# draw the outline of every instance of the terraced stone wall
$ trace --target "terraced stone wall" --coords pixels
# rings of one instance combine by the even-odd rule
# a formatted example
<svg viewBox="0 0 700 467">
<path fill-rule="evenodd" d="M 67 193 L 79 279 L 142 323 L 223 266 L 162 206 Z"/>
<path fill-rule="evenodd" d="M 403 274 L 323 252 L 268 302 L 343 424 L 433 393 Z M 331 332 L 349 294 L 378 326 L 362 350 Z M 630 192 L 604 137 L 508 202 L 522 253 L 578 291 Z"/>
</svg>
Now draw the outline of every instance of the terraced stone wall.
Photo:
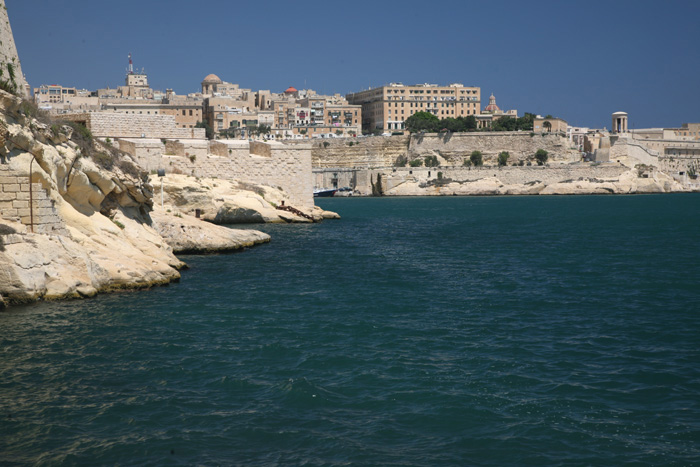
<svg viewBox="0 0 700 467">
<path fill-rule="evenodd" d="M 399 156 L 408 160 L 423 159 L 427 156 L 437 156 L 443 166 L 461 166 L 473 151 L 481 151 L 485 162 L 495 164 L 499 153 L 505 151 L 510 153 L 509 163 L 531 160 L 539 148 L 548 151 L 551 161 L 572 162 L 580 160 L 580 154 L 564 136 L 551 134 L 538 134 L 527 132 L 475 132 L 473 133 L 453 133 L 404 136 L 329 139 L 312 142 L 312 161 L 314 169 L 329 168 L 369 168 L 393 166 Z"/>
</svg>

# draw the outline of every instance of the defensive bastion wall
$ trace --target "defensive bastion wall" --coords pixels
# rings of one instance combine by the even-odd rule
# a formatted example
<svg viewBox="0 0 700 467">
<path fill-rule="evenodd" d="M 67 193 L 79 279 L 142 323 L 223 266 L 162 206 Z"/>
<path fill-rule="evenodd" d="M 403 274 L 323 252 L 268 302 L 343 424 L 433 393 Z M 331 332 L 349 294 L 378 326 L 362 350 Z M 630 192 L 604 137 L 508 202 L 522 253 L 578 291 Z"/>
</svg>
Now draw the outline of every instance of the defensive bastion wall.
<svg viewBox="0 0 700 467">
<path fill-rule="evenodd" d="M 228 179 L 255 184 L 261 184 L 281 188 L 289 197 L 290 205 L 309 208 L 313 206 L 313 192 L 311 162 L 311 153 L 309 145 L 253 142 L 234 140 L 213 141 L 201 140 L 190 140 L 168 141 L 164 144 L 161 140 L 135 139 L 120 139 L 118 142 L 121 149 L 132 155 L 140 166 L 152 172 L 162 168 L 168 173 L 179 173 L 200 177 Z"/>
<path fill-rule="evenodd" d="M 314 168 L 362 168 L 385 167 L 394 165 L 398 157 L 404 157 L 411 160 L 428 156 L 438 156 L 442 165 L 462 165 L 473 151 L 482 151 L 485 164 L 496 164 L 498 154 L 504 150 L 510 153 L 509 164 L 515 163 L 521 160 L 532 160 L 533 155 L 540 149 L 548 150 L 550 161 L 569 162 L 578 161 L 580 156 L 578 151 L 569 147 L 569 141 L 563 136 L 551 134 L 538 134 L 526 132 L 476 132 L 472 133 L 453 133 L 404 136 L 330 139 L 312 142 L 312 163 Z"/>
<path fill-rule="evenodd" d="M 408 159 L 422 158 L 426 156 L 435 155 L 445 160 L 448 165 L 462 165 L 473 151 L 481 151 L 485 164 L 497 164 L 498 154 L 504 151 L 509 152 L 510 156 L 507 163 L 511 164 L 523 160 L 533 160 L 535 154 L 540 148 L 548 152 L 550 161 L 559 162 L 574 162 L 580 160 L 580 154 L 578 150 L 571 148 L 567 138 L 558 134 L 522 132 L 482 132 L 478 133 L 455 133 L 412 135 L 408 152 Z"/>
</svg>

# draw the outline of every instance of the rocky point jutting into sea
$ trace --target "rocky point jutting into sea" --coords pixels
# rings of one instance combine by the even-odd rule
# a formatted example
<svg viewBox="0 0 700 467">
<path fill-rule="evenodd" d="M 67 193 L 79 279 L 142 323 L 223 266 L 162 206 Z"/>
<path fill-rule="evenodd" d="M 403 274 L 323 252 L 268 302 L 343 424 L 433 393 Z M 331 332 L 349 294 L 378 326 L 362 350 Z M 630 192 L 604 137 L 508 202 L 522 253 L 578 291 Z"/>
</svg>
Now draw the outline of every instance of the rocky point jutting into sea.
<svg viewBox="0 0 700 467">
<path fill-rule="evenodd" d="M 308 222 L 336 216 L 316 208 L 288 212 L 275 209 L 286 201 L 284 193 L 275 188 L 226 180 L 204 180 L 182 175 L 167 177 L 167 204 L 154 203 L 154 189 L 148 177 L 129 155 L 113 147 L 110 143 L 94 139 L 81 125 L 70 125 L 47 118 L 32 103 L 0 90 L 0 128 L 2 159 L 0 170 L 0 303 L 4 305 L 45 299 L 88 297 L 102 291 L 130 288 L 145 288 L 178 280 L 184 263 L 175 256 L 176 252 L 204 253 L 233 250 L 269 241 L 269 235 L 252 230 L 234 230 L 218 225 L 235 222 Z M 197 211 L 203 214 L 204 220 L 190 216 Z"/>
</svg>

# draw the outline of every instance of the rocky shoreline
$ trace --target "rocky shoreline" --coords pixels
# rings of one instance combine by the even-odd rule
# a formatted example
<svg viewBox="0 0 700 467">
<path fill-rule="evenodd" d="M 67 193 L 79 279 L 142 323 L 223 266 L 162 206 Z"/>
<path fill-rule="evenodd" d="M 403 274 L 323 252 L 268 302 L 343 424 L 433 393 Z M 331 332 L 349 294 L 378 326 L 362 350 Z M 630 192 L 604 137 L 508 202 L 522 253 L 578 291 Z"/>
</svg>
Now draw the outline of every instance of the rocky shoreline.
<svg viewBox="0 0 700 467">
<path fill-rule="evenodd" d="M 341 185 L 352 185 L 355 189 L 342 194 L 356 196 L 433 196 L 542 195 L 625 194 L 693 192 L 700 192 L 700 182 L 689 179 L 682 182 L 655 167 L 638 164 L 633 167 L 614 162 L 600 164 L 590 163 L 555 163 L 544 166 L 522 167 L 486 167 L 472 168 L 444 166 L 429 168 L 401 168 L 387 167 L 371 169 L 327 169 L 315 170 L 316 185 L 325 186 L 332 177 Z"/>
<path fill-rule="evenodd" d="M 234 181 L 201 180 L 185 176 L 167 176 L 168 205 L 154 204 L 154 188 L 147 174 L 138 167 L 130 156 L 112 147 L 110 143 L 94 139 L 82 128 L 50 120 L 29 103 L 0 90 L 0 275 L 0 307 L 36 301 L 91 297 L 99 293 L 128 289 L 143 289 L 178 281 L 184 264 L 175 253 L 206 254 L 233 251 L 269 242 L 269 235 L 255 230 L 237 230 L 218 225 L 239 222 L 310 222 L 339 216 L 316 208 L 302 212 L 303 216 L 275 209 L 286 201 L 284 193 L 270 187 L 238 184 Z M 189 214 L 201 213 L 201 219 Z"/>
</svg>

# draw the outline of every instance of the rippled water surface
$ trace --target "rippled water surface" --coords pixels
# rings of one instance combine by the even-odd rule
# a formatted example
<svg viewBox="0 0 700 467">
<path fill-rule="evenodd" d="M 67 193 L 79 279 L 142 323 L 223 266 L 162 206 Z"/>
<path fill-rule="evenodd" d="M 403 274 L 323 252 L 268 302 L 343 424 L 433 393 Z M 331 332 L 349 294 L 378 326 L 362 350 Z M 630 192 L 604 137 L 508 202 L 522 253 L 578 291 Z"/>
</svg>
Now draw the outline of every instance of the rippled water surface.
<svg viewBox="0 0 700 467">
<path fill-rule="evenodd" d="M 272 234 L 273 242 L 237 254 L 184 258 L 191 267 L 180 283 L 147 291 L 114 294 L 83 301 L 36 304 L 0 313 L 0 464 L 163 465 L 571 465 L 700 465 L 700 195 L 653 196 L 366 199 L 328 199 L 319 204 L 344 216 L 342 220 L 313 225 L 256 226 Z"/>
</svg>

